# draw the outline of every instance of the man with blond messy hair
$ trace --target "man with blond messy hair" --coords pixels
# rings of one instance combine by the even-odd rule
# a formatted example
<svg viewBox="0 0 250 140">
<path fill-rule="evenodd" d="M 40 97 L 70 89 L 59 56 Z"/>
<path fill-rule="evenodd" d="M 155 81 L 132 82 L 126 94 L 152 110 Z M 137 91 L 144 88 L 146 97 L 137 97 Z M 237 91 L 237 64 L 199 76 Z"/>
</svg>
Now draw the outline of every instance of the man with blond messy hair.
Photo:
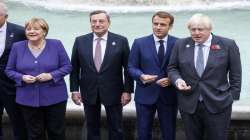
<svg viewBox="0 0 250 140">
<path fill-rule="evenodd" d="M 201 14 L 195 14 L 188 21 L 187 26 L 190 32 L 190 37 L 184 38 L 177 41 L 173 50 L 168 67 L 168 72 L 171 82 L 174 83 L 178 90 L 178 104 L 179 108 L 186 132 L 187 140 L 201 140 L 205 139 L 210 140 L 227 140 L 227 136 L 226 132 L 230 124 L 233 100 L 239 100 L 241 88 L 241 63 L 239 49 L 234 40 L 215 35 L 212 32 L 212 22 L 208 16 Z"/>
</svg>

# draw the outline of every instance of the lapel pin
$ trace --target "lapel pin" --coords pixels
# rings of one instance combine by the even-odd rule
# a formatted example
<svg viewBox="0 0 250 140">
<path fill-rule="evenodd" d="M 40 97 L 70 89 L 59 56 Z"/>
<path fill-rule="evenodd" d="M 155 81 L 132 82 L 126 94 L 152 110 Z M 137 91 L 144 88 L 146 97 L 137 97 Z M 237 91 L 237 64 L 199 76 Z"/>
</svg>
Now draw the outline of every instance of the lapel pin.
<svg viewBox="0 0 250 140">
<path fill-rule="evenodd" d="M 112 45 L 115 46 L 116 44 L 116 42 L 112 42 Z"/>
<path fill-rule="evenodd" d="M 14 33 L 11 33 L 10 36 L 12 39 L 14 37 Z"/>
<path fill-rule="evenodd" d="M 187 43 L 186 48 L 189 48 L 191 46 L 188 44 Z"/>
</svg>

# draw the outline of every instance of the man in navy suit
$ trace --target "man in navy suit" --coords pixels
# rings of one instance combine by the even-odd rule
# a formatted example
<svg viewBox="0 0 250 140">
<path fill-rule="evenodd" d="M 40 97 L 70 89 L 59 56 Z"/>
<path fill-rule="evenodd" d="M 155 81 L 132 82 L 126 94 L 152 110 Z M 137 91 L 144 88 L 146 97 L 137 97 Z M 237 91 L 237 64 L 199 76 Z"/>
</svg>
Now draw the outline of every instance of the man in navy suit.
<svg viewBox="0 0 250 140">
<path fill-rule="evenodd" d="M 90 13 L 90 20 L 91 28 L 93 32 L 76 38 L 73 48 L 71 61 L 72 65 L 72 72 L 70 76 L 70 89 L 72 93 L 72 98 L 75 104 L 80 105 L 83 101 L 86 122 L 87 130 L 87 140 L 100 140 L 100 122 L 101 104 L 104 105 L 109 126 L 109 140 L 123 140 L 122 119 L 122 108 L 130 102 L 131 96 L 130 94 L 133 92 L 133 79 L 128 75 L 127 65 L 129 53 L 129 47 L 128 40 L 122 36 L 108 31 L 110 23 L 110 18 L 106 11 L 98 10 Z M 80 92 L 78 91 L 80 86 Z"/>
<path fill-rule="evenodd" d="M 13 128 L 14 138 L 16 140 L 27 140 L 27 134 L 23 118 L 19 109 L 15 101 L 15 92 L 16 94 L 15 82 L 9 79 L 6 75 L 4 71 L 7 63 L 9 54 L 13 43 L 19 41 L 23 40 L 27 37 L 25 37 L 24 28 L 18 25 L 11 23 L 7 22 L 7 18 L 8 16 L 7 12 L 7 8 L 5 4 L 0 2 L 0 107 L 1 111 L 0 115 L 1 121 L 2 119 L 2 114 L 3 109 L 5 109 L 7 113 Z M 1 140 L 3 136 L 1 134 L 0 139 Z M 0 123 L 0 129 L 1 127 L 1 122 Z"/>
<path fill-rule="evenodd" d="M 152 126 L 156 111 L 157 111 L 158 116 L 160 124 L 161 134 L 162 140 L 175 140 L 176 114 L 177 114 L 176 99 L 176 94 L 174 86 L 172 86 L 168 77 L 167 71 L 167 67 L 169 60 L 170 55 L 173 47 L 177 38 L 167 34 L 172 27 L 174 22 L 174 17 L 170 14 L 166 12 L 160 11 L 153 15 L 152 20 L 153 34 L 137 39 L 135 39 L 130 53 L 128 66 L 129 68 L 129 72 L 136 82 L 135 101 L 136 105 L 137 121 L 137 126 L 138 136 L 139 140 L 152 140 Z"/>
<path fill-rule="evenodd" d="M 239 100 L 241 88 L 241 63 L 239 50 L 234 40 L 229 39 L 212 34 L 212 24 L 210 19 L 208 16 L 201 14 L 194 14 L 189 20 L 187 24 L 191 37 L 184 38 L 177 41 L 173 49 L 169 64 L 168 71 L 169 77 L 179 90 L 178 93 L 178 104 L 186 132 L 187 140 L 201 140 L 205 139 L 210 140 L 227 140 L 227 130 L 230 124 L 232 107 L 233 100 Z"/>
</svg>

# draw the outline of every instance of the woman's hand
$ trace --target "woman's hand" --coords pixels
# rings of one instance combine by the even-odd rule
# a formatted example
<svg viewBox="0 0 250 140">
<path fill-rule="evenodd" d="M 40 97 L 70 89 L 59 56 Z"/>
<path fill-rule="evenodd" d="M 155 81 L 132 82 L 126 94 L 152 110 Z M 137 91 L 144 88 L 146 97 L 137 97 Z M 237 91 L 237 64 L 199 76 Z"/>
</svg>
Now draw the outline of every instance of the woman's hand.
<svg viewBox="0 0 250 140">
<path fill-rule="evenodd" d="M 26 83 L 30 84 L 36 82 L 36 77 L 29 75 L 23 75 L 22 78 L 22 80 Z"/>
<path fill-rule="evenodd" d="M 53 78 L 51 74 L 49 73 L 42 73 L 36 76 L 36 80 L 40 82 L 45 82 L 51 80 Z"/>
</svg>

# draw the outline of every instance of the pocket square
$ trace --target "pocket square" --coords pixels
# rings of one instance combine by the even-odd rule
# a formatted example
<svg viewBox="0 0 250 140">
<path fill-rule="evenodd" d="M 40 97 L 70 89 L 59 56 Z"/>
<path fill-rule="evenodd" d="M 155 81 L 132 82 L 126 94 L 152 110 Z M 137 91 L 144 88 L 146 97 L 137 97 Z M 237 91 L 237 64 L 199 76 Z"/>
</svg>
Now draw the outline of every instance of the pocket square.
<svg viewBox="0 0 250 140">
<path fill-rule="evenodd" d="M 210 49 L 214 50 L 218 50 L 222 48 L 217 44 L 212 44 L 214 45 L 211 45 Z"/>
</svg>

